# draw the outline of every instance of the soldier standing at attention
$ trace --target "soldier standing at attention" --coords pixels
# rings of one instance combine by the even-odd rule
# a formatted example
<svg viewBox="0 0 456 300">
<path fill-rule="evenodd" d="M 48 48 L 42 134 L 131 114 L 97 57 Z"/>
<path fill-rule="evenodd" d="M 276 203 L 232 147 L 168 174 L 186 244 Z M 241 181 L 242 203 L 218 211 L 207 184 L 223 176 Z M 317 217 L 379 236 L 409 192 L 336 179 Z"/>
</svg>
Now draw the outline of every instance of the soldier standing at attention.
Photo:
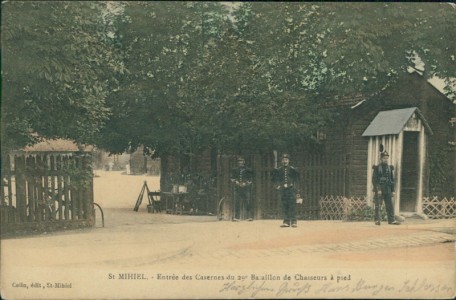
<svg viewBox="0 0 456 300">
<path fill-rule="evenodd" d="M 375 224 L 380 226 L 381 222 L 381 209 L 382 200 L 385 202 L 388 224 L 395 225 L 401 224 L 395 220 L 394 213 L 394 208 L 392 198 L 396 192 L 394 190 L 395 186 L 394 167 L 388 163 L 389 154 L 385 151 L 381 153 L 381 163 L 374 167 L 372 179 L 373 187 L 375 195 L 374 197 L 375 205 Z"/>
<path fill-rule="evenodd" d="M 251 188 L 253 176 L 253 171 L 245 166 L 245 161 L 243 157 L 239 157 L 237 160 L 238 164 L 237 168 L 232 169 L 230 179 L 234 186 L 234 214 L 233 221 L 239 221 L 241 218 L 241 206 L 244 205 L 246 212 L 248 221 L 253 221 L 253 213 L 251 197 Z"/>
<path fill-rule="evenodd" d="M 280 193 L 280 197 L 282 205 L 283 221 L 282 227 L 297 227 L 296 206 L 296 201 L 297 193 L 299 193 L 299 178 L 300 176 L 298 170 L 294 167 L 290 165 L 290 158 L 288 154 L 283 154 L 282 159 L 282 166 L 274 169 L 272 173 L 272 179 L 274 186 Z"/>
</svg>

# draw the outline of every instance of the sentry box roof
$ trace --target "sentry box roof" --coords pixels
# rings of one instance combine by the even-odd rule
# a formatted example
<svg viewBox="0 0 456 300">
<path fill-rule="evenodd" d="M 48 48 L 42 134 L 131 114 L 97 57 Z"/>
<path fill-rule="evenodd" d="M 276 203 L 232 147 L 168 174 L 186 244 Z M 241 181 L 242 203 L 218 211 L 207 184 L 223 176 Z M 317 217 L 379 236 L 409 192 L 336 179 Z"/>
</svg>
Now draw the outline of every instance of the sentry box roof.
<svg viewBox="0 0 456 300">
<path fill-rule="evenodd" d="M 431 135 L 432 131 L 427 122 L 424 118 L 419 109 L 415 107 L 410 108 L 398 109 L 386 111 L 380 111 L 377 115 L 366 129 L 362 135 L 363 136 L 371 136 L 394 135 L 399 134 L 403 130 L 407 123 L 412 117 L 415 112 L 421 120 L 427 130 L 428 130 Z"/>
</svg>

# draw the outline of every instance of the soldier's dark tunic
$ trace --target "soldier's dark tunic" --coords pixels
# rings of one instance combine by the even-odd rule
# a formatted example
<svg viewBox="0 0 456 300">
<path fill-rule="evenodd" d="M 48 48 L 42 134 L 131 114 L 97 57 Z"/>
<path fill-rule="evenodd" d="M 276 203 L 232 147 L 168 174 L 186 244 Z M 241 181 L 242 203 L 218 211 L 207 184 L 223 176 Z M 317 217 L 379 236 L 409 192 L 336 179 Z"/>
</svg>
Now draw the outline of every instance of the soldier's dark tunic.
<svg viewBox="0 0 456 300">
<path fill-rule="evenodd" d="M 392 223 L 395 221 L 394 216 L 394 208 L 392 198 L 392 192 L 394 192 L 395 187 L 394 166 L 382 163 L 374 167 L 372 179 L 373 187 L 375 194 L 374 200 L 375 202 L 375 221 L 381 221 L 381 212 L 380 208 L 383 200 L 384 201 L 387 214 L 388 223 Z M 378 194 L 378 191 L 381 191 L 381 194 Z"/>
<path fill-rule="evenodd" d="M 282 166 L 274 169 L 272 173 L 272 180 L 274 185 L 280 192 L 280 196 L 282 207 L 283 219 L 283 223 L 288 225 L 297 223 L 296 210 L 296 193 L 299 189 L 299 180 L 300 176 L 298 171 L 295 167 L 289 166 Z"/>
<path fill-rule="evenodd" d="M 251 197 L 251 187 L 253 178 L 253 174 L 252 170 L 246 167 L 238 167 L 233 169 L 232 169 L 230 178 L 234 185 L 234 219 L 240 219 L 241 215 L 241 206 L 243 205 L 245 209 L 247 219 L 253 219 L 253 211 Z"/>
</svg>

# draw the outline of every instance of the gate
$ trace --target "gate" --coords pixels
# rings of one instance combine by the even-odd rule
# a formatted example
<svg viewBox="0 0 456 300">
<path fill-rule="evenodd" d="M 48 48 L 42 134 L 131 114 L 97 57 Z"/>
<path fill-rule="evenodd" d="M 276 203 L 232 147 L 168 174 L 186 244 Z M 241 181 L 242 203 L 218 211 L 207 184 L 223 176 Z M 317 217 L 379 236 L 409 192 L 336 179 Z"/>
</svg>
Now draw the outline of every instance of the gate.
<svg viewBox="0 0 456 300">
<path fill-rule="evenodd" d="M 300 175 L 301 196 L 303 197 L 303 203 L 297 205 L 297 213 L 299 219 L 320 219 L 320 198 L 329 195 L 345 195 L 347 170 L 344 155 L 331 155 L 319 154 L 299 153 L 297 154 L 292 154 L 291 164 L 299 169 Z M 269 155 L 265 154 L 261 155 L 249 155 L 245 156 L 247 165 L 253 169 L 255 176 L 253 191 L 252 196 L 254 200 L 254 209 L 257 219 L 282 219 L 281 204 L 278 198 L 278 192 L 273 188 L 271 180 L 271 173 L 276 163 L 273 153 Z M 220 197 L 224 197 L 231 198 L 231 192 L 229 182 L 229 170 L 235 166 L 235 160 L 232 156 L 219 156 L 218 175 L 218 190 Z M 230 215 L 230 208 L 226 208 L 225 214 Z M 231 201 L 228 201 L 228 205 L 231 206 Z M 280 166 L 280 157 L 278 163 Z"/>
<path fill-rule="evenodd" d="M 91 158 L 89 153 L 72 153 L 58 154 L 46 152 L 38 153 L 16 153 L 5 155 L 2 161 L 2 184 L 0 192 L 1 201 L 0 205 L 2 233 L 25 232 L 33 230 L 46 231 L 92 226 L 94 222 L 93 193 L 93 179 L 91 165 Z"/>
</svg>

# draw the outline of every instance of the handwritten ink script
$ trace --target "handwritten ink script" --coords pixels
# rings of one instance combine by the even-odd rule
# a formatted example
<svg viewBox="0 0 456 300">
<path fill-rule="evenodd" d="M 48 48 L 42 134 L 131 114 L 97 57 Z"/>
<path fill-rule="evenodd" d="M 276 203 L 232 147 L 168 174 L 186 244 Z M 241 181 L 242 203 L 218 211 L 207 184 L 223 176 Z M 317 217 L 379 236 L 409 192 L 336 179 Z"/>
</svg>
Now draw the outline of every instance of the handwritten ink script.
<svg viewBox="0 0 456 300">
<path fill-rule="evenodd" d="M 154 290 L 163 289 L 179 290 L 173 286 L 185 287 L 187 286 L 204 287 L 211 296 L 222 298 L 336 298 L 340 297 L 349 298 L 416 298 L 417 296 L 429 298 L 451 298 L 454 293 L 454 285 L 451 280 L 443 281 L 429 276 L 400 278 L 396 276 L 386 277 L 345 273 L 341 271 L 318 271 L 314 274 L 309 273 L 248 273 L 188 272 L 184 273 L 174 272 L 114 272 L 104 273 L 105 278 L 113 286 L 125 287 L 130 286 L 146 287 Z M 26 280 L 17 278 L 9 283 L 9 287 L 17 292 L 26 293 L 40 292 L 73 291 L 83 285 L 75 282 L 44 279 L 40 280 Z"/>
<path fill-rule="evenodd" d="M 154 274 L 136 273 L 122 273 L 114 274 L 110 272 L 107 276 L 109 280 L 145 280 L 183 282 L 197 282 L 206 281 L 211 282 L 220 294 L 227 296 L 234 295 L 245 297 L 304 297 L 308 295 L 361 295 L 365 296 L 392 295 L 400 295 L 407 296 L 422 293 L 440 295 L 450 295 L 453 291 L 453 286 L 426 278 L 410 279 L 385 283 L 380 281 L 361 278 L 355 278 L 350 274 L 344 274 L 337 272 L 333 274 L 302 274 L 298 273 L 288 274 L 272 274 L 268 273 L 260 274 L 207 274 L 195 273 L 191 274 L 159 273 Z"/>
<path fill-rule="evenodd" d="M 278 287 L 276 282 L 265 280 L 233 280 L 223 283 L 219 291 L 221 293 L 233 293 L 240 296 L 251 297 L 271 296 L 280 297 L 302 297 L 308 294 L 317 295 L 331 294 L 335 295 L 340 294 L 357 294 L 377 296 L 386 292 L 402 295 L 413 294 L 423 292 L 439 294 L 448 294 L 452 292 L 453 288 L 445 284 L 433 282 L 426 278 L 420 278 L 422 279 L 406 280 L 395 285 L 376 283 L 371 283 L 364 279 L 358 279 L 354 281 L 345 281 L 329 280 L 326 282 L 320 282 L 284 281 L 280 283 Z"/>
</svg>

